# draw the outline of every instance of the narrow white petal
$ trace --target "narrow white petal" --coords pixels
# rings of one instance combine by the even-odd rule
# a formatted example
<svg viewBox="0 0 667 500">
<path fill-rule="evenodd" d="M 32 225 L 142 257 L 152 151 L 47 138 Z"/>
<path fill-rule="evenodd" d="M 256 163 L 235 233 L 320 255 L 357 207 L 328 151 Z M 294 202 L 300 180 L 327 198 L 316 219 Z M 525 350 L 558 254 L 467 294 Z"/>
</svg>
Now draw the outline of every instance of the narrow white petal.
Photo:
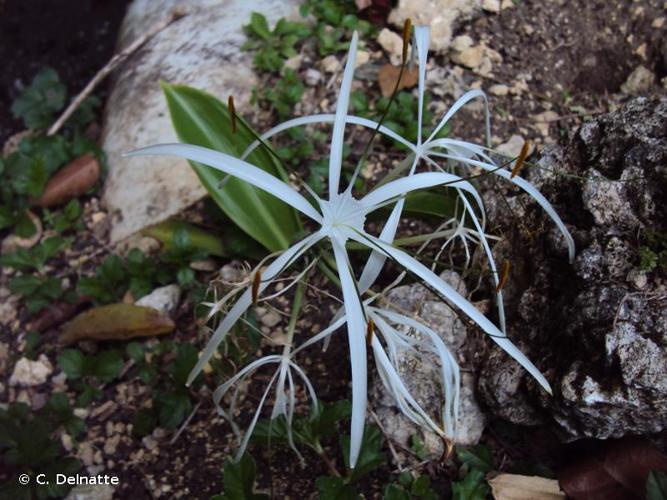
<svg viewBox="0 0 667 500">
<path fill-rule="evenodd" d="M 292 119 L 284 122 L 272 128 L 260 136 L 263 141 L 267 140 L 281 132 L 296 127 L 311 124 L 330 123 L 334 122 L 336 114 L 316 114 Z M 400 143 L 414 152 L 416 146 L 382 124 L 379 129 L 380 133 Z M 345 123 L 362 126 L 371 129 L 377 129 L 378 123 L 372 120 L 352 115 L 347 115 L 345 119 Z M 254 140 L 246 149 L 240 159 L 245 159 L 250 153 L 260 145 L 260 141 Z"/>
<path fill-rule="evenodd" d="M 429 143 L 449 120 L 459 109 L 470 101 L 477 98 L 482 98 L 484 102 L 485 114 L 485 123 L 487 142 L 490 146 L 491 137 L 490 126 L 490 117 L 487 98 L 484 92 L 478 89 L 473 89 L 462 95 L 452 106 L 438 124 L 425 143 Z"/>
<path fill-rule="evenodd" d="M 365 337 L 366 321 L 349 266 L 349 261 L 343 244 L 332 238 L 332 246 L 342 288 L 346 315 L 352 379 L 352 407 L 350 453 L 349 463 L 351 468 L 355 467 L 359 454 L 363 436 L 367 401 L 367 377 L 366 354 L 366 342 Z"/>
<path fill-rule="evenodd" d="M 206 165 L 238 178 L 250 184 L 271 194 L 317 222 L 321 223 L 322 217 L 304 197 L 290 186 L 274 176 L 251 164 L 227 154 L 199 146 L 184 144 L 161 144 L 134 150 L 125 156 L 142 156 L 161 155 L 176 156 Z"/>
<path fill-rule="evenodd" d="M 200 356 L 197 363 L 190 373 L 186 385 L 190 385 L 191 383 L 210 359 L 231 328 L 252 303 L 252 291 L 249 286 L 225 317 L 218 327 Z M 320 233 L 314 233 L 294 245 L 285 251 L 272 262 L 262 274 L 262 281 L 259 286 L 259 294 L 263 291 L 277 275 L 281 270 L 294 261 L 314 244 L 321 239 Z"/>
<path fill-rule="evenodd" d="M 328 337 L 341 327 L 347 320 L 346 316 L 343 314 L 330 324 L 326 329 L 322 331 L 310 338 L 298 347 L 293 351 L 293 355 L 295 355 L 302 350 Z"/>
<path fill-rule="evenodd" d="M 372 251 L 370 256 L 363 270 L 359 280 L 359 292 L 363 294 L 373 285 L 379 275 L 386 260 L 386 256 L 380 252 Z M 386 222 L 380 235 L 380 239 L 389 243 L 393 242 L 397 228 L 405 202 L 405 198 L 400 198 L 392 210 L 390 216 Z"/>
<path fill-rule="evenodd" d="M 451 303 L 459 309 L 482 328 L 493 340 L 528 371 L 540 384 L 547 392 L 551 393 L 551 389 L 546 379 L 527 357 L 487 318 L 453 288 L 428 268 L 404 252 L 368 234 L 360 235 L 354 234 L 353 239 L 371 248 L 374 246 L 368 242 L 371 240 L 375 247 L 379 247 L 406 269 L 416 275 L 442 295 L 443 298 Z"/>
<path fill-rule="evenodd" d="M 467 181 L 453 174 L 442 172 L 425 172 L 392 181 L 377 188 L 369 193 L 360 200 L 370 211 L 375 210 L 376 206 L 395 197 L 402 196 L 412 191 L 443 185 L 454 187 L 468 192 L 474 197 L 478 204 L 481 213 L 484 213 L 482 201 L 476 189 Z"/>
<path fill-rule="evenodd" d="M 359 291 L 363 294 L 374 284 L 382 269 L 386 260 L 386 256 L 379 252 L 373 251 L 370 256 L 362 272 L 359 282 Z M 404 207 L 405 199 L 401 197 L 394 207 L 382 230 L 379 238 L 386 242 L 392 243 L 395 237 L 396 232 L 402 213 Z M 419 159 L 419 155 L 415 155 L 410 171 L 409 175 L 413 175 L 414 171 Z"/>
<path fill-rule="evenodd" d="M 375 358 L 382 368 L 386 377 L 385 386 L 393 391 L 407 402 L 411 413 L 417 417 L 412 419 L 430 428 L 435 432 L 441 434 L 443 433 L 442 429 L 437 425 L 423 409 L 410 393 L 408 389 L 388 358 L 378 339 L 375 335 L 372 340 L 372 347 Z"/>
<path fill-rule="evenodd" d="M 441 367 L 441 374 L 445 398 L 443 406 L 443 421 L 447 436 L 453 439 L 458 418 L 458 409 L 460 397 L 460 373 L 458 365 L 455 359 L 443 341 L 436 332 L 419 322 L 404 315 L 383 309 L 379 313 L 395 323 L 402 324 L 414 329 L 427 337 L 431 342 L 433 347 L 431 350 L 435 352 L 440 359 Z"/>
<path fill-rule="evenodd" d="M 236 454 L 235 459 L 237 462 L 242 457 L 246 449 L 260 415 L 262 409 L 265 401 L 275 380 L 278 375 L 277 371 L 273 376 L 268 385 L 261 398 L 256 411 L 250 424 L 247 429 L 245 433 L 242 441 Z"/>
<path fill-rule="evenodd" d="M 283 357 L 279 371 L 278 380 L 276 386 L 276 394 L 273 409 L 271 415 L 271 419 L 275 419 L 279 415 L 287 416 L 288 406 L 287 397 L 285 389 L 285 384 L 289 365 Z"/>
<path fill-rule="evenodd" d="M 418 71 L 418 118 L 417 145 L 421 145 L 422 141 L 423 111 L 425 84 L 426 67 L 428 55 L 428 50 L 430 39 L 430 27 L 427 25 L 419 25 L 414 28 L 414 36 L 417 52 L 419 64 Z"/>
<path fill-rule="evenodd" d="M 356 60 L 357 44 L 358 36 L 356 30 L 353 34 L 348 53 L 347 58 L 337 102 L 331 142 L 329 162 L 329 191 L 330 197 L 338 193 L 340 177 L 342 165 L 342 160 L 344 133 L 351 89 Z"/>
<path fill-rule="evenodd" d="M 316 406 L 317 404 L 317 395 L 313 385 L 303 370 L 294 362 L 290 360 L 290 365 L 293 370 L 297 373 L 306 387 L 308 391 L 313 405 Z"/>
<path fill-rule="evenodd" d="M 218 387 L 216 389 L 213 394 L 213 399 L 215 406 L 220 405 L 222 399 L 230 388 L 246 375 L 251 373 L 263 366 L 269 364 L 282 362 L 282 357 L 278 355 L 269 355 L 256 360 L 247 365 L 232 377 Z"/>
</svg>

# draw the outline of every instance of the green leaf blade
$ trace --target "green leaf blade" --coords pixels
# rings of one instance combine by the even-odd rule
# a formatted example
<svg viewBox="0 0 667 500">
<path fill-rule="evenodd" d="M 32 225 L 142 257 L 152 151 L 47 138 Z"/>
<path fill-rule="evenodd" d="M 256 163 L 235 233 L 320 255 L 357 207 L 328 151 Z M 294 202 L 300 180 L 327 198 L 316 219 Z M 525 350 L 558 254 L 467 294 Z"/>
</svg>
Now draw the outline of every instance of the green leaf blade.
<svg viewBox="0 0 667 500">
<path fill-rule="evenodd" d="M 212 198 L 228 217 L 245 232 L 272 252 L 288 248 L 290 242 L 301 228 L 295 210 L 288 205 L 269 194 L 239 179 L 231 178 L 221 184 L 225 175 L 207 166 L 195 163 L 190 163 Z M 230 114 L 226 106 L 214 97 L 201 91 L 183 86 L 162 84 L 176 132 L 180 140 L 186 143 L 207 147 L 238 157 L 254 139 L 247 124 L 237 116 L 238 130 L 232 134 Z M 284 173 L 273 157 L 262 148 L 258 148 L 249 156 L 248 161 L 277 177 L 284 178 Z"/>
</svg>

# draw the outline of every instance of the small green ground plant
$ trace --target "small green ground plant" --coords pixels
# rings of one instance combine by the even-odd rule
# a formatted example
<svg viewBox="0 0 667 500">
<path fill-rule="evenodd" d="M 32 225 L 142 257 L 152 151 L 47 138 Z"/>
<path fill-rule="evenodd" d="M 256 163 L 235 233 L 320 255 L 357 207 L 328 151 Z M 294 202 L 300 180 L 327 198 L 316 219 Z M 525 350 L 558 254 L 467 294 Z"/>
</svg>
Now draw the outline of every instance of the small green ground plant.
<svg viewBox="0 0 667 500">
<path fill-rule="evenodd" d="M 66 88 L 52 68 L 44 68 L 34 78 L 12 105 L 11 110 L 14 116 L 22 120 L 27 128 L 33 130 L 34 134 L 20 139 L 17 150 L 0 159 L 0 175 L 4 181 L 0 184 L 0 229 L 12 228 L 18 236 L 29 237 L 37 230 L 28 212 L 32 201 L 41 195 L 50 177 L 69 161 L 86 153 L 92 153 L 104 164 L 104 156 L 98 146 L 84 134 L 85 126 L 95 117 L 95 110 L 99 105 L 99 99 L 92 97 L 87 99 L 67 122 L 62 132 L 56 135 L 42 135 L 43 131 L 52 123 L 55 114 L 65 106 L 67 96 Z"/>
<path fill-rule="evenodd" d="M 0 455 L 4 464 L 11 472 L 11 480 L 0 486 L 0 497 L 9 499 L 24 500 L 55 498 L 62 498 L 72 486 L 56 484 L 56 474 L 73 475 L 81 469 L 81 463 L 76 459 L 68 456 L 55 434 L 60 428 L 75 439 L 84 433 L 85 427 L 84 421 L 73 415 L 67 396 L 63 393 L 54 393 L 44 407 L 36 413 L 25 403 L 12 403 L 6 408 L 0 408 Z M 34 479 L 25 487 L 16 480 L 19 474 L 27 474 L 32 480 L 38 474 L 44 474 L 46 484 L 39 485 Z"/>
</svg>

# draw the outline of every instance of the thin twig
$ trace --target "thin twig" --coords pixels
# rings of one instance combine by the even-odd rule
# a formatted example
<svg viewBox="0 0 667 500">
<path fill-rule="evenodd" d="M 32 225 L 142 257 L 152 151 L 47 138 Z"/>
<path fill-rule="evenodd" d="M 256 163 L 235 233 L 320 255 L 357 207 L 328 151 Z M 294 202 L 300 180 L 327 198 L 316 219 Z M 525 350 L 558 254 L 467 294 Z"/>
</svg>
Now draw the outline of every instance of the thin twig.
<svg viewBox="0 0 667 500">
<path fill-rule="evenodd" d="M 64 124 L 82 103 L 93 91 L 97 85 L 132 54 L 149 40 L 172 23 L 188 14 L 179 9 L 174 9 L 167 17 L 155 23 L 142 35 L 120 52 L 116 54 L 108 61 L 106 65 L 99 70 L 86 86 L 76 97 L 65 110 L 47 132 L 47 136 L 51 136 L 57 133 Z"/>
<path fill-rule="evenodd" d="M 201 400 L 195 406 L 191 413 L 183 423 L 176 433 L 171 439 L 169 444 L 172 445 L 175 443 L 181 434 L 188 425 L 201 405 Z"/>
<path fill-rule="evenodd" d="M 385 435 L 387 444 L 399 472 L 402 472 L 404 469 L 400 458 L 392 442 L 393 437 L 388 434 L 384 428 L 376 413 L 371 409 L 369 411 L 371 415 L 381 432 Z"/>
</svg>

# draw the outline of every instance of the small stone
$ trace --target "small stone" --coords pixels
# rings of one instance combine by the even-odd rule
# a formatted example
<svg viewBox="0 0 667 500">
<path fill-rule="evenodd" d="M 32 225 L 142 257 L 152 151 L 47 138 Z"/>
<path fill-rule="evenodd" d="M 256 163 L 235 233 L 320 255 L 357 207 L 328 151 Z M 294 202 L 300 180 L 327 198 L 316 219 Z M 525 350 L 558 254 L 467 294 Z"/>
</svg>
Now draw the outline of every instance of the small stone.
<svg viewBox="0 0 667 500">
<path fill-rule="evenodd" d="M 218 267 L 217 263 L 212 258 L 206 258 L 208 259 L 197 260 L 190 263 L 190 268 L 197 271 L 211 272 L 217 269 Z"/>
<path fill-rule="evenodd" d="M 36 362 L 24 357 L 20 359 L 15 366 L 9 382 L 10 386 L 35 386 L 44 383 L 53 371 L 53 367 L 46 356 L 43 353 Z"/>
<path fill-rule="evenodd" d="M 553 111 L 549 110 L 542 113 L 538 114 L 533 117 L 535 124 L 534 126 L 539 130 L 542 136 L 547 137 L 549 136 L 549 130 L 550 124 L 557 119 L 559 115 Z"/>
<path fill-rule="evenodd" d="M 478 68 L 481 65 L 483 56 L 483 48 L 480 46 L 475 46 L 460 52 L 456 52 L 452 54 L 452 61 L 465 67 L 472 69 Z"/>
<path fill-rule="evenodd" d="M 654 19 L 651 25 L 652 28 L 662 28 L 665 24 L 666 18 L 664 17 L 661 17 Z"/>
<path fill-rule="evenodd" d="M 120 441 L 120 435 L 117 434 L 106 440 L 103 450 L 105 455 L 113 455 L 116 451 L 118 445 Z"/>
<path fill-rule="evenodd" d="M 284 66 L 291 69 L 295 71 L 298 71 L 302 63 L 303 57 L 299 54 L 289 58 L 284 62 Z"/>
<path fill-rule="evenodd" d="M 84 408 L 74 408 L 73 413 L 75 416 L 84 420 L 89 416 L 90 412 L 88 409 Z"/>
<path fill-rule="evenodd" d="M 61 442 L 63 446 L 63 447 L 67 452 L 71 451 L 73 447 L 73 441 L 71 436 L 67 433 L 62 433 L 61 436 Z"/>
<path fill-rule="evenodd" d="M 355 68 L 357 68 L 365 64 L 370 60 L 370 56 L 369 52 L 363 50 L 359 50 L 356 55 Z"/>
<path fill-rule="evenodd" d="M 524 33 L 527 35 L 531 35 L 533 34 L 535 30 L 534 29 L 531 25 L 527 24 L 524 24 L 522 28 Z"/>
<path fill-rule="evenodd" d="M 85 466 L 92 466 L 94 463 L 94 455 L 95 453 L 91 444 L 91 443 L 86 441 L 79 444 L 79 449 L 77 454 L 78 458 L 82 461 Z"/>
<path fill-rule="evenodd" d="M 377 40 L 380 45 L 389 56 L 391 64 L 396 65 L 394 66 L 401 64 L 403 48 L 403 42 L 402 37 L 397 34 L 393 31 L 385 27 L 380 33 Z"/>
<path fill-rule="evenodd" d="M 502 154 L 511 158 L 517 157 L 520 153 L 522 148 L 525 141 L 523 137 L 515 134 L 511 136 L 509 140 L 496 148 L 497 152 Z"/>
<path fill-rule="evenodd" d="M 514 7 L 514 2 L 511 0 L 502 0 L 501 5 L 501 10 L 503 10 Z"/>
<path fill-rule="evenodd" d="M 136 305 L 150 307 L 167 314 L 174 310 L 178 305 L 181 294 L 181 290 L 179 286 L 175 284 L 169 285 L 157 288 L 147 295 L 143 297 L 136 302 Z"/>
<path fill-rule="evenodd" d="M 69 493 L 66 498 L 66 500 L 112 500 L 114 495 L 114 489 L 112 485 L 108 484 L 82 484 L 74 487 Z"/>
<path fill-rule="evenodd" d="M 647 43 L 643 43 L 633 52 L 637 55 L 642 59 L 645 60 L 647 59 Z"/>
<path fill-rule="evenodd" d="M 105 212 L 99 211 L 100 212 L 96 212 L 91 215 L 91 221 L 92 225 L 96 225 L 100 223 L 106 219 L 107 218 L 107 214 Z"/>
<path fill-rule="evenodd" d="M 220 270 L 220 280 L 227 284 L 236 284 L 240 283 L 245 279 L 245 275 L 240 263 L 237 261 L 224 265 Z"/>
<path fill-rule="evenodd" d="M 156 439 L 155 439 L 151 436 L 144 436 L 146 437 L 142 438 L 142 443 L 147 450 L 151 451 L 155 450 L 158 446 L 158 443 Z"/>
<path fill-rule="evenodd" d="M 460 35 L 455 38 L 452 43 L 452 50 L 459 52 L 463 51 L 473 46 L 473 41 L 471 37 L 467 35 Z"/>
<path fill-rule="evenodd" d="M 648 278 L 645 272 L 644 272 L 636 268 L 630 271 L 626 277 L 626 281 L 634 286 L 637 290 L 642 290 L 647 287 L 648 282 Z"/>
<path fill-rule="evenodd" d="M 280 324 L 281 318 L 277 312 L 270 310 L 263 315 L 259 317 L 260 322 L 265 326 L 270 328 L 275 327 L 279 322 Z"/>
<path fill-rule="evenodd" d="M 330 73 L 335 73 L 341 69 L 341 63 L 335 55 L 330 55 L 321 60 L 321 66 L 325 72 Z"/>
<path fill-rule="evenodd" d="M 500 0 L 483 0 L 482 5 L 482 9 L 488 12 L 495 13 L 499 13 L 501 9 L 501 4 Z"/>
<path fill-rule="evenodd" d="M 509 88 L 507 85 L 501 84 L 494 84 L 496 85 L 492 85 L 489 89 L 489 93 L 493 95 L 500 96 L 504 96 L 508 94 L 509 92 Z"/>
<path fill-rule="evenodd" d="M 9 357 L 9 348 L 7 343 L 1 342 L 0 343 L 0 374 L 4 374 L 4 372 L 7 367 L 7 361 Z"/>
<path fill-rule="evenodd" d="M 322 77 L 321 72 L 316 69 L 312 68 L 308 68 L 305 72 L 304 76 L 304 80 L 307 86 L 316 86 L 321 81 Z"/>
<path fill-rule="evenodd" d="M 631 73 L 621 87 L 621 91 L 627 94 L 636 95 L 647 92 L 655 82 L 656 78 L 655 74 L 647 68 L 641 65 L 640 65 Z"/>
</svg>

